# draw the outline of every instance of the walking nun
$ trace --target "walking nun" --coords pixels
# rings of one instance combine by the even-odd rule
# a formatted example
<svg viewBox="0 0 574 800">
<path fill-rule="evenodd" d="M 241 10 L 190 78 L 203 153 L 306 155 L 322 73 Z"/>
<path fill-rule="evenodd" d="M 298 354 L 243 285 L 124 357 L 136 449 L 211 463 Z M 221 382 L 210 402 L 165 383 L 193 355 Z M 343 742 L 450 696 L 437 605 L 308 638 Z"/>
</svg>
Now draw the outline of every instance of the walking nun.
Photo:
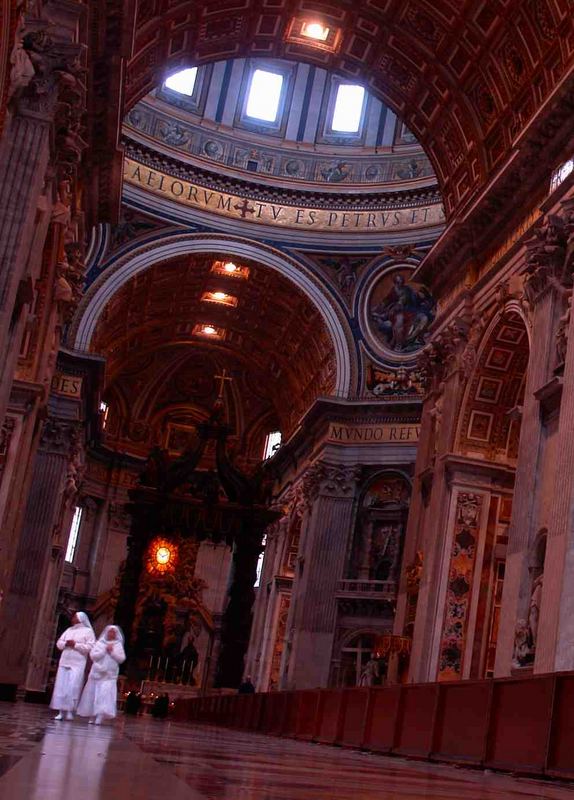
<svg viewBox="0 0 574 800">
<path fill-rule="evenodd" d="M 121 629 L 115 625 L 107 625 L 97 642 L 90 651 L 90 657 L 93 663 L 78 708 L 78 714 L 84 717 L 90 717 L 89 722 L 100 725 L 104 719 L 116 717 L 117 695 L 117 680 L 119 672 L 119 666 L 125 661 L 124 638 Z"/>
<path fill-rule="evenodd" d="M 88 654 L 95 642 L 95 635 L 87 614 L 83 612 L 77 612 L 72 619 L 72 626 L 65 630 L 59 639 L 56 646 L 62 652 L 60 658 L 50 707 L 58 711 L 57 720 L 67 719 L 71 721 L 79 700 L 83 686 Z"/>
</svg>

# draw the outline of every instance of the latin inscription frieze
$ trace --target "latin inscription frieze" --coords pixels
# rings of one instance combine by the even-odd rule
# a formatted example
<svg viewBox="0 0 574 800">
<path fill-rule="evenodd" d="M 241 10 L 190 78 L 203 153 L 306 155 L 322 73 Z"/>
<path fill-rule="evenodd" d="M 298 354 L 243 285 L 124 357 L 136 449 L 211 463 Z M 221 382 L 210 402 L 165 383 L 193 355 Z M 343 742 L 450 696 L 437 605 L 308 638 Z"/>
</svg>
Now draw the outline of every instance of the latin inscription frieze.
<svg viewBox="0 0 574 800">
<path fill-rule="evenodd" d="M 249 222 L 295 229 L 335 232 L 376 232 L 408 229 L 441 224 L 445 219 L 442 204 L 438 203 L 420 207 L 389 210 L 337 210 L 317 208 L 298 208 L 294 206 L 259 201 L 200 187 L 190 182 L 150 168 L 127 157 L 124 161 L 124 180 L 129 184 L 195 209 Z"/>
<path fill-rule="evenodd" d="M 377 425 L 348 425 L 336 423 L 331 423 L 327 435 L 327 442 L 342 444 L 366 444 L 387 443 L 405 445 L 418 443 L 420 434 L 420 425 L 391 424 Z"/>
</svg>

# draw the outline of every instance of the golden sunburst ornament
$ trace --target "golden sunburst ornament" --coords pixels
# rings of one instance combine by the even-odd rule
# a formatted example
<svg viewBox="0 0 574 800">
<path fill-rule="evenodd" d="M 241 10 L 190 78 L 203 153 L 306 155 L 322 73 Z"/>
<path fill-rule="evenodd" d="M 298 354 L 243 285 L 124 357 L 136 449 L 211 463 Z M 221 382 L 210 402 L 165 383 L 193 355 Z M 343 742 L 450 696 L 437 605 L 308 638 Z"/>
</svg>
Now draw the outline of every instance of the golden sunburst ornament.
<svg viewBox="0 0 574 800">
<path fill-rule="evenodd" d="M 177 546 L 172 542 L 163 538 L 158 538 L 153 539 L 149 547 L 147 561 L 147 571 L 151 573 L 161 573 L 173 572 L 177 558 Z"/>
</svg>

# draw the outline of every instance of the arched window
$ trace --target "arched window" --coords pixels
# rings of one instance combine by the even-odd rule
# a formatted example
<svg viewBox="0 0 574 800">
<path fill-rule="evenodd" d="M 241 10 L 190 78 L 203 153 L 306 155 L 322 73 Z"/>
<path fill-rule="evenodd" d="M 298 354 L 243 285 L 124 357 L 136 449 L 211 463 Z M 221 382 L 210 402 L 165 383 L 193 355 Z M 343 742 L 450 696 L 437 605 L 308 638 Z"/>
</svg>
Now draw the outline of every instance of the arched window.
<svg viewBox="0 0 574 800">
<path fill-rule="evenodd" d="M 102 430 L 105 430 L 107 425 L 109 412 L 109 405 L 106 401 L 101 401 L 99 405 L 99 410 L 101 415 L 102 425 Z"/>
<path fill-rule="evenodd" d="M 342 648 L 341 651 L 340 672 L 339 685 L 348 687 L 357 686 L 360 684 L 361 675 L 374 650 L 375 642 L 375 633 L 362 633 L 350 639 Z"/>
<path fill-rule="evenodd" d="M 80 528 L 83 511 L 82 506 L 75 506 L 75 507 L 69 534 L 65 557 L 65 561 L 69 563 L 73 563 L 77 547 Z"/>
<path fill-rule="evenodd" d="M 258 557 L 257 565 L 256 570 L 256 579 L 254 584 L 254 588 L 258 588 L 260 586 L 265 553 L 265 548 L 267 537 L 265 534 L 262 541 L 263 548 Z"/>
<path fill-rule="evenodd" d="M 263 456 L 263 460 L 266 460 L 274 455 L 281 446 L 282 438 L 280 431 L 272 431 L 266 436 Z"/>
</svg>

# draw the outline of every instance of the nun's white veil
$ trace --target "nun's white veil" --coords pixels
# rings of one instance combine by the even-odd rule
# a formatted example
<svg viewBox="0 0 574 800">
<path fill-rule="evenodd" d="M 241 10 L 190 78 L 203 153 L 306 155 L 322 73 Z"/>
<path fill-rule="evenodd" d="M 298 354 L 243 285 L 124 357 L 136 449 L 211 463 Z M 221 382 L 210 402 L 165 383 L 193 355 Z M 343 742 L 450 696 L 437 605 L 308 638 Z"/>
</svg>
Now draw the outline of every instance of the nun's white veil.
<svg viewBox="0 0 574 800">
<path fill-rule="evenodd" d="M 98 641 L 108 643 L 111 641 L 117 641 L 124 645 L 124 637 L 123 633 L 121 629 L 118 625 L 112 624 L 106 626 L 103 630 L 99 637 Z M 116 633 L 116 640 L 108 640 L 108 634 L 111 629 L 114 629 Z"/>
<path fill-rule="evenodd" d="M 87 614 L 83 611 L 79 611 L 74 615 L 78 618 L 78 623 L 85 627 L 89 628 L 94 634 L 95 638 L 95 633 L 93 629 L 92 625 Z"/>
</svg>

